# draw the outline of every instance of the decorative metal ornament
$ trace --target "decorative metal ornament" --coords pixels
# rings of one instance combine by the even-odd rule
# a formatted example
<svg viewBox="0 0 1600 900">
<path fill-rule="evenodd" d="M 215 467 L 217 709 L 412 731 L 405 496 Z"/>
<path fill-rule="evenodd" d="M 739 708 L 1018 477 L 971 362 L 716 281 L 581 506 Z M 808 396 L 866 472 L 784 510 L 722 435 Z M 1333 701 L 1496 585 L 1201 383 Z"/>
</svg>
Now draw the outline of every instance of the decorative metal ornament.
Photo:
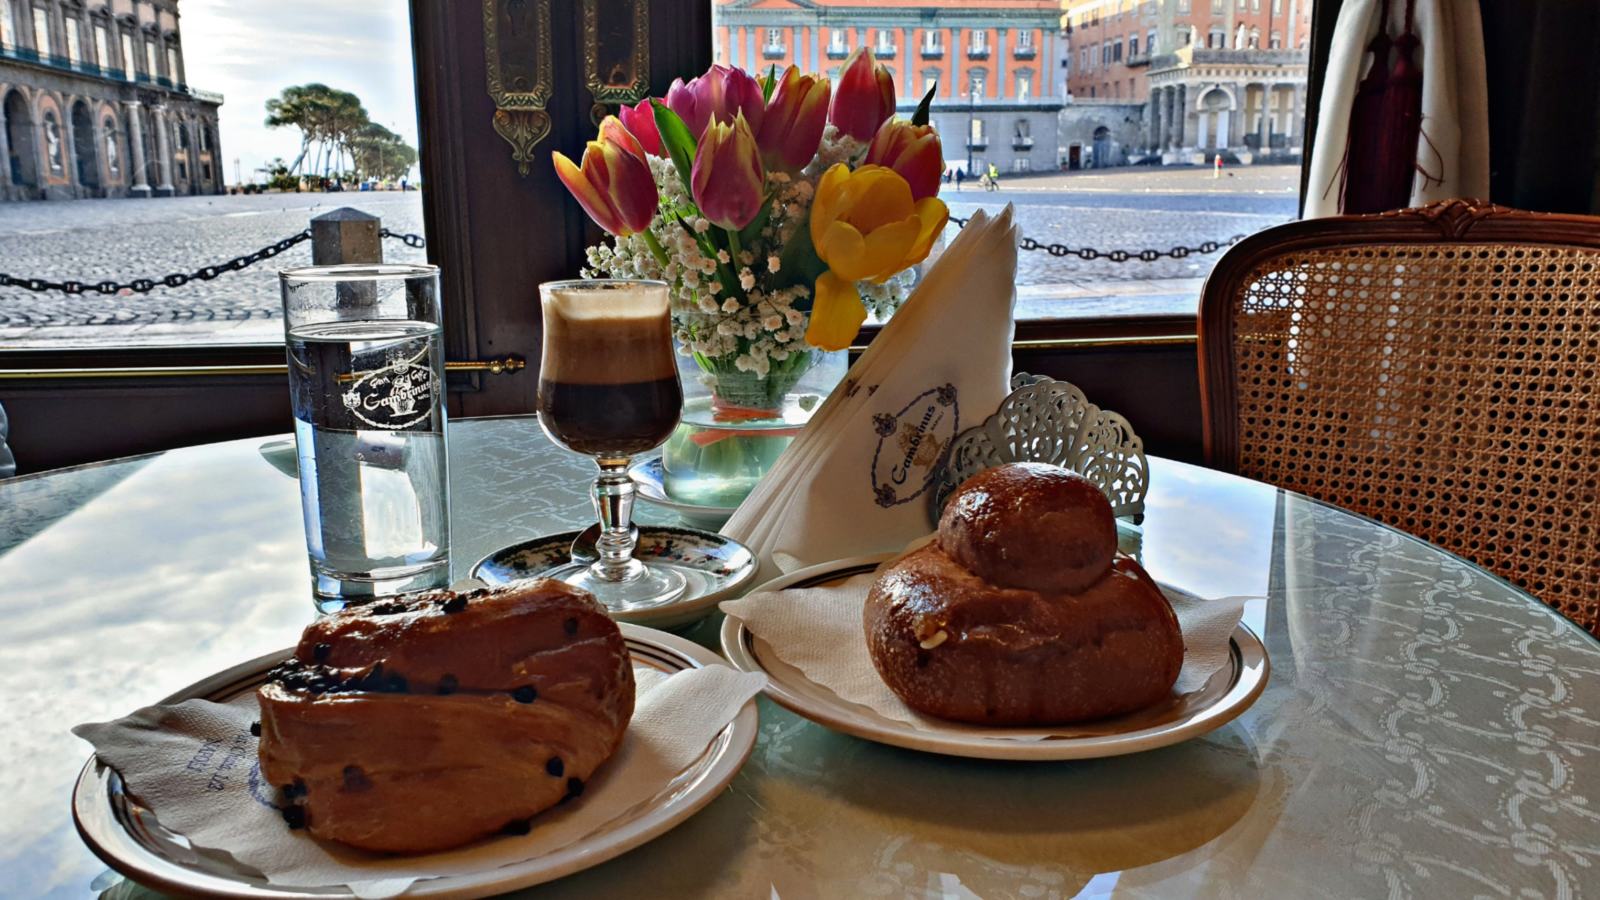
<svg viewBox="0 0 1600 900">
<path fill-rule="evenodd" d="M 1109 499 L 1114 515 L 1141 523 L 1149 484 L 1149 469 L 1142 442 L 1125 417 L 1090 403 L 1080 389 L 1067 382 L 1019 373 L 1011 381 L 1012 392 L 992 417 L 955 437 L 931 499 L 930 517 L 936 522 L 947 498 L 963 481 L 982 470 L 1006 463 L 1027 461 L 1053 463 L 1069 469 L 1093 481 Z"/>
<path fill-rule="evenodd" d="M 522 176 L 530 174 L 534 148 L 551 132 L 551 118 L 546 110 L 553 92 L 551 0 L 483 0 L 485 51 L 488 92 L 496 106 L 492 122 L 494 129 L 512 146 L 512 156 Z"/>
<path fill-rule="evenodd" d="M 615 106 L 636 103 L 647 95 L 649 88 L 649 1 L 645 0 L 583 0 L 583 55 L 586 86 L 593 100 L 591 118 L 597 125 Z"/>
</svg>

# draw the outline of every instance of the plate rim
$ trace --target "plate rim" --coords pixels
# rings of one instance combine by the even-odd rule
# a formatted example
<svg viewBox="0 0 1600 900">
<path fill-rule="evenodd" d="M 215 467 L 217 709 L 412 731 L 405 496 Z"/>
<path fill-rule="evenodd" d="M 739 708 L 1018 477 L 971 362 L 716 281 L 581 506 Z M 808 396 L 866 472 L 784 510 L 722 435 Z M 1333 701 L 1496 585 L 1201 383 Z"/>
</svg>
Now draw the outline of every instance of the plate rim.
<svg viewBox="0 0 1600 900">
<path fill-rule="evenodd" d="M 479 897 L 538 885 L 570 875 L 623 855 L 679 826 L 717 798 L 743 767 L 753 751 L 759 731 L 758 703 L 752 696 L 714 739 L 729 735 L 702 775 L 676 800 L 612 832 L 613 841 L 586 848 L 586 839 L 550 855 L 478 872 L 418 880 L 402 895 L 406 897 Z M 74 783 L 71 814 L 80 839 L 103 862 L 137 884 L 186 896 L 237 898 L 244 900 L 345 897 L 354 895 L 331 885 L 316 888 L 259 886 L 196 870 L 152 852 L 126 832 L 111 805 L 109 782 L 114 769 L 101 763 L 92 751 Z M 680 671 L 729 663 L 714 651 L 678 636 L 636 624 L 618 622 L 632 659 L 640 653 L 634 646 L 664 650 L 684 664 Z M 263 655 L 212 674 L 158 701 L 160 705 L 207 697 L 244 678 L 258 675 L 293 652 L 292 647 Z M 553 859 L 555 864 L 538 864 Z"/>
<path fill-rule="evenodd" d="M 718 540 L 742 549 L 749 558 L 749 564 L 741 575 L 733 578 L 726 586 L 689 600 L 678 600 L 641 610 L 625 611 L 607 610 L 607 614 L 618 622 L 649 627 L 678 627 L 697 621 L 707 615 L 722 601 L 743 593 L 760 569 L 760 562 L 754 551 L 740 541 L 713 531 L 685 525 L 649 525 L 637 524 L 640 535 L 652 531 L 686 532 Z M 491 586 L 510 583 L 506 581 L 484 579 L 481 573 L 484 566 L 494 556 L 532 544 L 547 542 L 569 543 L 583 531 L 583 528 L 535 537 L 505 545 L 486 553 L 469 568 L 467 577 L 477 579 Z"/>
<path fill-rule="evenodd" d="M 778 705 L 827 728 L 862 739 L 921 752 L 982 759 L 1043 762 L 1103 758 L 1141 752 L 1180 743 L 1216 730 L 1241 715 L 1260 697 L 1270 677 L 1270 661 L 1263 641 L 1241 620 L 1230 635 L 1230 660 L 1237 674 L 1225 694 L 1178 726 L 1153 733 L 1148 729 L 1116 735 L 1071 739 L 1026 741 L 1007 738 L 943 734 L 888 727 L 863 719 L 848 710 L 849 702 L 818 703 L 809 697 L 791 690 L 778 676 L 764 667 L 746 642 L 752 634 L 741 620 L 728 615 L 719 629 L 723 655 L 737 669 L 765 674 L 768 679 L 764 694 Z M 781 590 L 828 577 L 865 572 L 900 554 L 884 553 L 846 558 L 803 568 L 754 587 L 748 593 Z"/>
</svg>

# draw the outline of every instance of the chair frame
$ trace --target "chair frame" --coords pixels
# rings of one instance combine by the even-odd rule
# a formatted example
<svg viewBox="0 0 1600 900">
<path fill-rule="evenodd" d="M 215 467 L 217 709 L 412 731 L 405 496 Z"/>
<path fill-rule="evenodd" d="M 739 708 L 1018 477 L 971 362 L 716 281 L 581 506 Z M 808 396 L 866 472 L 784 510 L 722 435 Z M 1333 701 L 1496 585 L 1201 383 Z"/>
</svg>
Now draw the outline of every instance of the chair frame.
<svg viewBox="0 0 1600 900">
<path fill-rule="evenodd" d="M 1600 217 L 1522 211 L 1477 200 L 1452 199 L 1421 207 L 1370 215 L 1337 217 L 1300 221 L 1266 229 L 1240 242 L 1220 258 L 1203 285 L 1198 322 L 1198 350 L 1205 456 L 1207 466 L 1237 473 L 1240 452 L 1237 422 L 1233 301 L 1246 288 L 1245 280 L 1263 261 L 1289 253 L 1359 246 L 1494 242 L 1575 247 L 1600 250 Z"/>
</svg>

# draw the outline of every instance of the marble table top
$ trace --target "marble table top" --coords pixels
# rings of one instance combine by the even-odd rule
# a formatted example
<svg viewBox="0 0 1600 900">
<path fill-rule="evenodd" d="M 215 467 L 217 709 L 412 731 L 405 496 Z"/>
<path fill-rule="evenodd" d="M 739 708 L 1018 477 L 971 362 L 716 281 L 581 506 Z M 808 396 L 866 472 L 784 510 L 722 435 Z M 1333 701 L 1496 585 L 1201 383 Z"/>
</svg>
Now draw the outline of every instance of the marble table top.
<svg viewBox="0 0 1600 900">
<path fill-rule="evenodd" d="M 832 732 L 764 701 L 756 753 L 723 796 L 675 831 L 618 859 L 536 890 L 540 897 L 1025 897 L 1124 896 L 1367 897 L 1600 897 L 1600 643 L 1515 588 L 1444 552 L 1370 521 L 1263 484 L 1153 458 L 1147 517 L 1133 547 L 1154 577 L 1205 596 L 1262 595 L 1251 617 L 1272 655 L 1272 680 L 1252 710 L 1212 735 L 1159 751 L 1083 763 L 1019 764 L 949 758 L 884 747 Z M 8 808 L 0 820 L 0 894 L 31 897 L 142 896 L 83 847 L 69 819 L 69 790 L 89 748 L 67 731 L 75 723 L 117 717 L 227 666 L 291 644 L 312 616 L 298 492 L 273 439 L 250 439 L 0 481 L 0 647 L 7 669 L 0 778 Z M 589 464 L 550 445 L 531 418 L 467 420 L 449 426 L 455 569 L 459 578 L 480 556 L 509 543 L 586 524 Z M 717 615 L 686 633 L 715 648 Z M 641 522 L 674 522 L 673 514 L 642 506 Z"/>
</svg>

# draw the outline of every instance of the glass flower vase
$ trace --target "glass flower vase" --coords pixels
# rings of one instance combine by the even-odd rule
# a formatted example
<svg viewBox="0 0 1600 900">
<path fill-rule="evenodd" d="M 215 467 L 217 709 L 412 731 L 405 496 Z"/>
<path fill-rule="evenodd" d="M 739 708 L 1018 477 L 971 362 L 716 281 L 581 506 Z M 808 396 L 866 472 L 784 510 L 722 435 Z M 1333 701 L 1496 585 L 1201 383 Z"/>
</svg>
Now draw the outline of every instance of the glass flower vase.
<svg viewBox="0 0 1600 900">
<path fill-rule="evenodd" d="M 809 347 L 780 361 L 774 360 L 764 375 L 737 369 L 732 355 L 716 358 L 679 356 L 684 399 L 681 423 L 662 450 L 664 487 L 668 495 L 682 502 L 715 507 L 735 507 L 748 495 L 845 375 L 848 364 L 847 351 L 826 352 Z"/>
</svg>

